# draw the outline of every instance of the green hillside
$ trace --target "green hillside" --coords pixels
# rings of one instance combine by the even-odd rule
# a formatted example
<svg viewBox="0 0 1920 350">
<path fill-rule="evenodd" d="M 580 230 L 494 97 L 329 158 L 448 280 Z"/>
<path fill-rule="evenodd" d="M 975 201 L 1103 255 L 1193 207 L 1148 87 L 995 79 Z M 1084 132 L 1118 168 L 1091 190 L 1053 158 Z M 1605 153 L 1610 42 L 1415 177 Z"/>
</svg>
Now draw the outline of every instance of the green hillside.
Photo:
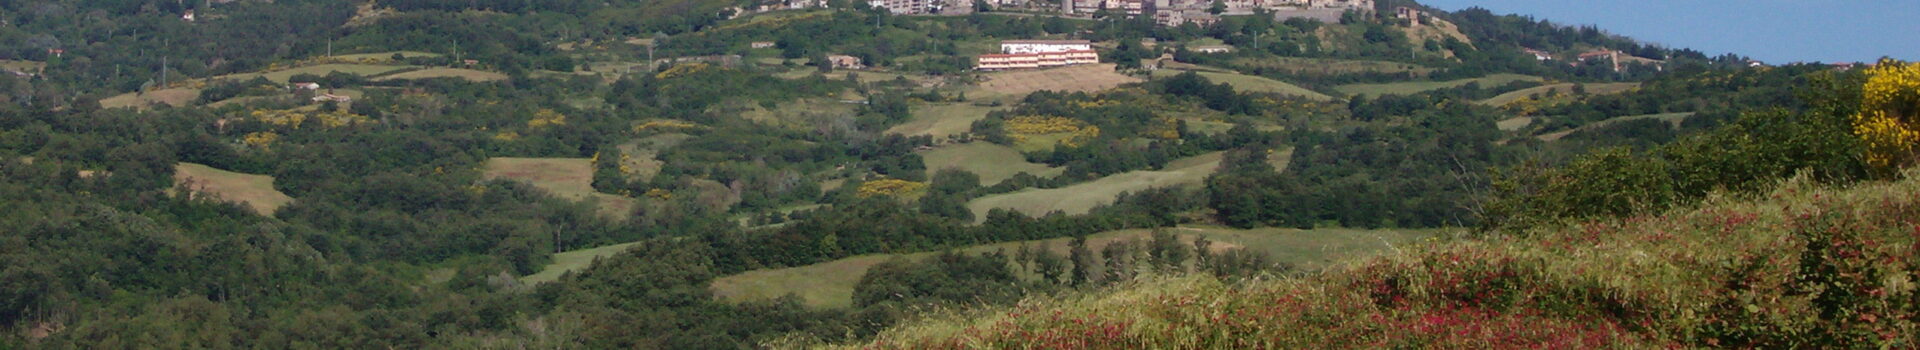
<svg viewBox="0 0 1920 350">
<path fill-rule="evenodd" d="M 1178 19 L 1105 11 L 1064 15 L 1046 2 L 912 2 L 724 0 L 388 0 L 164 1 L 0 0 L 0 349 L 751 349 L 870 344 L 877 348 L 1570 348 L 1605 347 L 1913 348 L 1912 180 L 1920 149 L 1920 65 L 1889 59 L 1871 65 L 1757 64 L 1744 57 L 1639 41 L 1600 28 L 1473 8 L 1451 12 L 1406 0 L 1317 2 L 1312 19 L 1242 7 L 1292 10 L 1281 1 L 1229 2 L 1231 14 L 1208 18 L 1204 2 L 1153 9 Z M 1044 59 L 1046 67 L 979 69 L 1007 44 L 1077 45 L 1084 40 L 1099 61 Z"/>
</svg>

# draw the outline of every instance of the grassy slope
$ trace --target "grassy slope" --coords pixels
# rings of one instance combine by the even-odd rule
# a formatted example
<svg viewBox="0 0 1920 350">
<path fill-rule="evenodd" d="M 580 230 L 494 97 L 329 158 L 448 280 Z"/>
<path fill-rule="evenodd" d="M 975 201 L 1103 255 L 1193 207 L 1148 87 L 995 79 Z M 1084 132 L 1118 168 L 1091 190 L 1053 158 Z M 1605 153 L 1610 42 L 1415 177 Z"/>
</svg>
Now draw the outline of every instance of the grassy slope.
<svg viewBox="0 0 1920 350">
<path fill-rule="evenodd" d="M 1560 83 L 1545 85 L 1508 92 L 1479 102 L 1480 104 L 1492 106 L 1502 106 L 1536 94 L 1545 95 L 1550 91 L 1556 91 L 1563 94 L 1571 94 L 1575 85 L 1584 85 L 1588 94 L 1612 94 L 1626 91 L 1638 87 L 1640 83 L 1594 83 L 1588 84 Z"/>
<path fill-rule="evenodd" d="M 520 281 L 531 284 L 547 282 L 556 280 L 565 273 L 582 269 L 590 265 L 594 260 L 624 252 L 638 242 L 631 242 L 557 253 L 553 257 L 553 261 L 537 273 L 522 277 Z"/>
<path fill-rule="evenodd" d="M 984 142 L 948 145 L 920 153 L 929 173 L 943 169 L 952 168 L 974 173 L 980 176 L 980 183 L 988 186 L 999 183 L 1022 171 L 1039 177 L 1051 177 L 1059 174 L 1065 169 L 1049 167 L 1047 165 L 1028 162 L 1022 154 L 1010 147 Z"/>
<path fill-rule="evenodd" d="M 1010 193 L 982 197 L 969 202 L 968 206 L 979 220 L 984 220 L 988 211 L 994 208 L 1008 208 L 1033 216 L 1040 216 L 1057 210 L 1070 214 L 1084 214 L 1093 207 L 1110 203 L 1122 192 L 1138 191 L 1156 187 L 1197 184 L 1201 182 L 1217 168 L 1222 156 L 1216 152 L 1204 155 L 1180 159 L 1169 163 L 1162 171 L 1135 171 L 1118 174 L 1087 182 L 1054 189 L 1031 189 Z"/>
<path fill-rule="evenodd" d="M 396 80 L 425 79 L 435 78 L 454 77 L 476 82 L 484 82 L 504 80 L 508 78 L 505 74 L 461 68 L 433 68 L 400 73 L 378 78 L 379 81 Z"/>
<path fill-rule="evenodd" d="M 354 54 L 345 54 L 333 56 L 334 59 L 351 60 L 390 60 L 395 53 L 399 54 L 406 58 L 423 58 L 441 57 L 441 54 L 415 51 L 391 51 L 385 52 Z"/>
<path fill-rule="evenodd" d="M 1313 74 L 1326 75 L 1369 72 L 1376 73 L 1402 73 L 1425 74 L 1435 70 L 1428 67 L 1404 63 L 1387 61 L 1353 60 L 1321 58 L 1279 57 L 1277 58 L 1242 58 L 1234 60 L 1233 65 L 1240 67 L 1259 67 L 1269 69 L 1297 72 L 1301 74 Z"/>
<path fill-rule="evenodd" d="M 1794 180 L 1752 202 L 1715 196 L 1698 208 L 1632 218 L 1582 222 L 1569 227 L 1537 229 L 1524 236 L 1458 240 L 1400 248 L 1400 252 L 1356 262 L 1320 274 L 1228 285 L 1207 277 L 1148 279 L 1109 291 L 1029 301 L 1013 307 L 940 315 L 883 332 L 870 348 L 1076 347 L 1081 348 L 1488 348 L 1821 347 L 1804 341 L 1915 344 L 1920 291 L 1914 285 L 1920 236 L 1920 170 L 1897 182 L 1863 184 L 1847 190 L 1825 189 Z M 1838 317 L 1819 317 L 1822 305 L 1837 305 Z"/>
<path fill-rule="evenodd" d="M 309 74 L 324 76 L 333 72 L 340 72 L 368 76 L 372 76 L 412 67 L 399 65 L 361 64 L 320 64 L 315 65 L 262 73 L 246 73 L 227 75 L 218 77 L 214 79 L 238 79 L 243 80 L 264 77 L 269 80 L 278 83 L 287 83 L 292 76 L 302 74 Z"/>
<path fill-rule="evenodd" d="M 99 100 L 102 108 L 145 108 L 150 105 L 163 104 L 179 107 L 187 105 L 198 99 L 201 93 L 201 89 L 187 88 L 170 88 L 144 93 L 127 93 Z"/>
<path fill-rule="evenodd" d="M 967 132 L 971 129 L 972 123 L 985 118 L 989 112 L 1003 108 L 976 105 L 969 103 L 917 103 L 911 106 L 912 120 L 888 129 L 886 133 L 913 136 L 927 135 L 940 139 Z"/>
<path fill-rule="evenodd" d="M 1668 113 L 1617 117 L 1585 125 L 1578 128 L 1556 132 L 1538 135 L 1537 138 L 1544 141 L 1556 141 L 1577 131 L 1622 122 L 1643 119 L 1658 119 L 1667 122 L 1674 128 L 1679 128 L 1682 121 L 1695 113 L 1689 112 L 1684 112 L 1680 113 Z"/>
<path fill-rule="evenodd" d="M 224 200 L 241 203 L 263 215 L 271 215 L 281 207 L 293 201 L 291 197 L 275 189 L 272 184 L 274 179 L 272 176 L 238 173 L 217 169 L 204 165 L 192 163 L 179 163 L 174 174 L 175 183 L 184 185 L 196 192 L 212 194 Z"/>
<path fill-rule="evenodd" d="M 1486 77 L 1445 81 L 1416 81 L 1375 84 L 1357 84 L 1341 85 L 1334 88 L 1339 91 L 1351 95 L 1376 95 L 1389 94 L 1402 95 L 1413 94 L 1426 91 L 1460 86 L 1473 82 L 1477 82 L 1483 87 L 1494 87 L 1517 81 L 1541 81 L 1540 77 L 1504 73 L 1490 75 Z"/>
<path fill-rule="evenodd" d="M 984 74 L 984 81 L 978 85 L 981 92 L 967 94 L 979 98 L 1006 97 L 1017 98 L 1036 91 L 1047 90 L 1065 92 L 1088 92 L 1104 90 L 1123 84 L 1142 81 L 1140 78 L 1115 73 L 1113 64 L 1089 64 L 1084 65 L 1046 69 L 1005 71 Z"/>
<path fill-rule="evenodd" d="M 1332 97 L 1285 82 L 1258 76 L 1239 74 L 1202 71 L 1195 71 L 1201 76 L 1215 83 L 1226 83 L 1241 91 L 1258 92 L 1267 92 L 1298 96 L 1318 101 L 1331 101 Z M 1153 75 L 1157 77 L 1180 75 L 1183 71 L 1164 69 L 1155 71 Z"/>
<path fill-rule="evenodd" d="M 1208 227 L 1179 227 L 1171 231 L 1190 240 L 1197 235 L 1216 242 L 1215 247 L 1243 247 L 1272 254 L 1277 260 L 1308 268 L 1324 266 L 1327 262 L 1356 257 L 1371 256 L 1390 249 L 1393 244 L 1408 244 L 1433 235 L 1433 230 L 1370 230 L 1330 229 L 1304 230 L 1271 228 L 1248 230 Z M 817 264 L 789 268 L 758 270 L 716 279 L 711 288 L 724 299 L 735 301 L 766 300 L 791 294 L 799 297 L 806 305 L 819 308 L 836 308 L 850 306 L 854 286 L 870 267 L 896 257 L 919 259 L 936 253 L 917 253 L 913 254 L 881 254 L 853 257 Z M 1004 249 L 1011 253 L 1023 245 L 1047 248 L 1061 254 L 1067 254 L 1069 238 L 982 245 L 958 249 L 968 253 L 981 253 Z M 1147 240 L 1153 231 L 1144 229 L 1105 232 L 1089 236 L 1089 247 L 1096 252 L 1111 242 L 1130 239 Z"/>
<path fill-rule="evenodd" d="M 580 158 L 508 158 L 496 157 L 488 160 L 484 166 L 483 177 L 490 179 L 506 179 L 526 182 L 534 186 L 545 190 L 558 197 L 573 200 L 597 200 L 603 211 L 610 216 L 623 217 L 631 213 L 637 203 L 634 199 L 595 191 L 591 186 L 593 171 L 590 159 Z"/>
</svg>

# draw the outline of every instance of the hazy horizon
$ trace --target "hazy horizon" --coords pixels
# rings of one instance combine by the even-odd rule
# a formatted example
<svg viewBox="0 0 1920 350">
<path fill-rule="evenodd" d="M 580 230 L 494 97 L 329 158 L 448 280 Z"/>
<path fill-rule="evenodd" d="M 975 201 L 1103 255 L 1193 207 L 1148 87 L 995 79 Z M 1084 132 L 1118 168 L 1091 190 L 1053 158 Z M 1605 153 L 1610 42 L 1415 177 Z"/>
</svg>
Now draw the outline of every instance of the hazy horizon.
<svg viewBox="0 0 1920 350">
<path fill-rule="evenodd" d="M 1593 25 L 1609 32 L 1671 47 L 1696 49 L 1711 55 L 1733 53 L 1772 63 L 1800 61 L 1817 62 L 1872 62 L 1883 56 L 1906 60 L 1920 60 L 1920 21 L 1912 17 L 1920 12 L 1920 1 L 1858 1 L 1834 3 L 1830 6 L 1811 6 L 1805 1 L 1765 0 L 1743 1 L 1715 0 L 1628 0 L 1606 1 L 1528 0 L 1423 0 L 1423 4 L 1451 11 L 1478 6 L 1497 13 L 1526 15 L 1564 25 Z"/>
</svg>

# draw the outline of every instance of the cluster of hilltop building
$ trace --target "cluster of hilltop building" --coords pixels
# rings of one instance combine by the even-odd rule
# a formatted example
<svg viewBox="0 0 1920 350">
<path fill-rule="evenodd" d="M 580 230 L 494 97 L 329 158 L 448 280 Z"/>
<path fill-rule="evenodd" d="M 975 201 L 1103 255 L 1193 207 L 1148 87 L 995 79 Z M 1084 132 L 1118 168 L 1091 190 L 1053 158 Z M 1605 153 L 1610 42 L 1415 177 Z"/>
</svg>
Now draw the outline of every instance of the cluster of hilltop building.
<svg viewBox="0 0 1920 350">
<path fill-rule="evenodd" d="M 1061 13 L 1068 15 L 1088 15 L 1102 11 L 1111 14 L 1134 16 L 1152 16 L 1160 25 L 1175 26 L 1187 23 L 1210 24 L 1222 15 L 1249 15 L 1264 9 L 1281 18 L 1305 18 L 1328 22 L 1337 22 L 1341 15 L 1348 11 L 1374 11 L 1374 0 L 1223 0 L 1224 12 L 1213 13 L 1214 0 L 1059 0 L 1057 5 Z M 996 5 L 1033 6 L 1038 0 L 988 0 Z"/>
<path fill-rule="evenodd" d="M 1224 11 L 1214 13 L 1214 0 L 985 0 L 990 5 L 996 7 L 1015 7 L 1036 10 L 1056 9 L 1060 14 L 1072 16 L 1085 16 L 1100 12 L 1116 15 L 1139 16 L 1152 16 L 1159 24 L 1171 26 L 1193 23 L 1204 25 L 1211 23 L 1223 15 L 1250 15 L 1261 9 L 1271 12 L 1281 19 L 1302 18 L 1335 23 L 1346 11 L 1374 12 L 1375 0 L 1223 0 Z M 972 10 L 972 0 L 855 0 L 866 1 L 867 5 L 903 15 L 942 14 L 958 11 L 967 12 Z M 781 0 L 767 9 L 826 7 L 826 0 Z"/>
</svg>

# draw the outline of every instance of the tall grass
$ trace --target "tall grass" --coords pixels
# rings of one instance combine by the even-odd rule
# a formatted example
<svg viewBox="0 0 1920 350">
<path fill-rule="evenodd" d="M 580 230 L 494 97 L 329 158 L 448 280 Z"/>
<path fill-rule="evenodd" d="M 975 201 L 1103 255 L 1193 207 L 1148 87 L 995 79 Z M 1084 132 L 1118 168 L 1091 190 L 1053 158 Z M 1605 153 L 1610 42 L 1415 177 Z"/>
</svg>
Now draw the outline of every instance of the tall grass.
<svg viewBox="0 0 1920 350">
<path fill-rule="evenodd" d="M 1861 184 L 1849 189 L 1821 188 L 1799 177 L 1753 198 L 1711 197 L 1697 207 L 1644 216 L 1584 222 L 1564 227 L 1540 228 L 1519 237 L 1464 238 L 1417 246 L 1311 276 L 1225 283 L 1206 277 L 1159 277 L 1140 280 L 1112 291 L 1028 301 L 1012 307 L 941 314 L 885 331 L 869 343 L 837 347 L 894 349 L 1017 348 L 1081 349 L 1324 348 L 1456 348 L 1733 347 L 1796 348 L 1853 347 L 1902 348 L 1920 347 L 1920 283 L 1920 179 L 1920 172 L 1908 172 L 1908 180 Z"/>
</svg>

